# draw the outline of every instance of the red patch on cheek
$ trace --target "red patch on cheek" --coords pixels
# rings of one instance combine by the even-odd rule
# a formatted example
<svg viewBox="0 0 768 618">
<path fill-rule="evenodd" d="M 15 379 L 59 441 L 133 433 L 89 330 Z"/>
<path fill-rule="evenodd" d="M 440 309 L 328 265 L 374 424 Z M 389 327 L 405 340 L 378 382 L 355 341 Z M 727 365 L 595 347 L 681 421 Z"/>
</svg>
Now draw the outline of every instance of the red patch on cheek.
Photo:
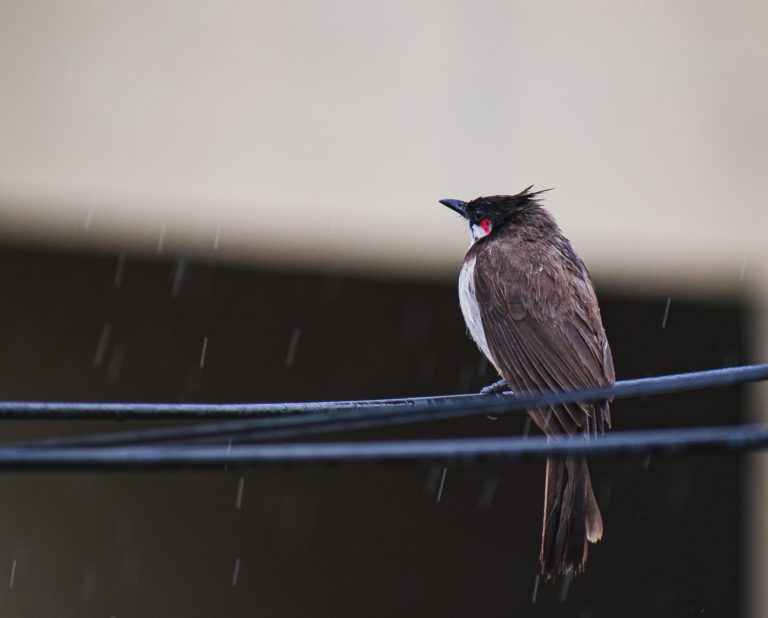
<svg viewBox="0 0 768 618">
<path fill-rule="evenodd" d="M 487 218 L 486 219 L 482 219 L 479 223 L 486 235 L 490 233 L 491 229 L 491 220 Z"/>
</svg>

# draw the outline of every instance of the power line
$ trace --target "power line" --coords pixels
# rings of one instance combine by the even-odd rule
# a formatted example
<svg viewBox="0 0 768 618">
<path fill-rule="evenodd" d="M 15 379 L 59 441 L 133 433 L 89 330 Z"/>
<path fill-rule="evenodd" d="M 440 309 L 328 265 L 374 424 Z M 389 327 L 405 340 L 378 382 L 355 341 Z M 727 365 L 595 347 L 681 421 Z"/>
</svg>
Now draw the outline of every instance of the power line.
<svg viewBox="0 0 768 618">
<path fill-rule="evenodd" d="M 260 441 L 306 437 L 310 435 L 463 418 L 488 414 L 501 414 L 554 404 L 610 398 L 629 398 L 725 386 L 751 381 L 768 379 L 768 365 L 764 364 L 621 381 L 612 386 L 585 390 L 524 396 L 502 395 L 467 395 L 405 399 L 333 402 L 313 402 L 302 404 L 254 404 L 262 415 L 268 409 L 281 411 L 281 415 L 247 419 L 107 433 L 45 440 L 26 444 L 30 446 L 74 446 L 93 447 L 180 441 L 195 441 L 228 438 L 234 436 L 241 440 Z M 142 411 L 153 404 L 105 404 L 112 406 L 142 406 Z M 285 411 L 295 405 L 302 411 L 290 414 Z"/>
<path fill-rule="evenodd" d="M 635 397 L 693 390 L 768 379 L 768 363 L 619 381 L 614 386 L 522 397 L 508 396 L 502 398 L 476 394 L 365 400 L 299 402 L 283 403 L 233 403 L 221 404 L 199 403 L 140 403 L 0 401 L 0 418 L 31 420 L 37 419 L 54 420 L 197 420 L 259 418 L 267 416 L 294 415 L 304 413 L 329 413 L 398 408 L 420 409 L 446 405 L 484 407 L 488 412 L 526 408 L 541 405 L 598 399 Z"/>
<path fill-rule="evenodd" d="M 621 457 L 654 454 L 667 456 L 706 452 L 746 452 L 768 447 L 768 427 L 764 425 L 747 425 L 619 432 L 615 432 L 590 440 L 578 436 L 549 441 L 545 437 L 517 438 L 480 438 L 284 444 L 212 445 L 168 445 L 86 448 L 74 447 L 0 447 L 0 469 L 114 469 L 137 468 L 197 468 L 359 464 L 423 464 L 468 465 L 482 463 L 538 460 L 553 456 Z"/>
<path fill-rule="evenodd" d="M 48 402 L 0 401 L 0 419 L 25 420 L 119 420 L 196 420 L 254 418 L 291 414 L 331 411 L 342 411 L 350 409 L 372 409 L 384 407 L 408 406 L 415 402 L 471 397 L 476 395 L 457 395 L 453 396 L 421 397 L 403 399 L 362 400 L 342 401 L 275 403 L 230 403 L 222 404 L 200 403 L 147 403 L 109 402 Z"/>
<path fill-rule="evenodd" d="M 490 412 L 493 408 L 518 409 L 556 403 L 569 403 L 594 399 L 619 399 L 680 392 L 764 380 L 768 379 L 768 364 L 748 365 L 618 381 L 614 386 L 519 397 L 508 395 L 503 399 L 478 394 L 396 398 L 392 399 L 362 399 L 343 401 L 317 401 L 282 403 L 140 403 L 33 401 L 0 401 L 0 418 L 27 420 L 143 420 L 147 419 L 170 420 L 191 420 L 253 418 L 291 414 L 405 408 L 434 407 L 438 405 L 470 405 L 487 407 Z"/>
</svg>

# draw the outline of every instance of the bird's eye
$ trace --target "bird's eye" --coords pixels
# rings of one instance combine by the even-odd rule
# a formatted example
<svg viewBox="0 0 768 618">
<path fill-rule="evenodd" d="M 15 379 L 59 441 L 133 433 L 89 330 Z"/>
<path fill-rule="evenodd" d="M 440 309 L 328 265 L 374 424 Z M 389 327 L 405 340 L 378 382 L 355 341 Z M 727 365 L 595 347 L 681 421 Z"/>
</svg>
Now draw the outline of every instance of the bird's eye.
<svg viewBox="0 0 768 618">
<path fill-rule="evenodd" d="M 476 223 L 477 222 L 478 222 L 484 218 L 483 214 L 479 211 L 475 211 L 473 217 Z"/>
</svg>

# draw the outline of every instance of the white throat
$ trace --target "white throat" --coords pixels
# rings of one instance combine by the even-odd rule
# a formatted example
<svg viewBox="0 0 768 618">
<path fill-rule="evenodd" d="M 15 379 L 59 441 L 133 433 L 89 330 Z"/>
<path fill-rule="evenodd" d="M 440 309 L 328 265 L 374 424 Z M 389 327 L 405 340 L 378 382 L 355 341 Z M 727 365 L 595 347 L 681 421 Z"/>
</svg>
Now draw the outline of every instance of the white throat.
<svg viewBox="0 0 768 618">
<path fill-rule="evenodd" d="M 478 240 L 486 236 L 490 233 L 491 229 L 490 225 L 486 228 L 478 224 L 470 223 L 470 232 L 472 239 L 472 244 Z"/>
</svg>

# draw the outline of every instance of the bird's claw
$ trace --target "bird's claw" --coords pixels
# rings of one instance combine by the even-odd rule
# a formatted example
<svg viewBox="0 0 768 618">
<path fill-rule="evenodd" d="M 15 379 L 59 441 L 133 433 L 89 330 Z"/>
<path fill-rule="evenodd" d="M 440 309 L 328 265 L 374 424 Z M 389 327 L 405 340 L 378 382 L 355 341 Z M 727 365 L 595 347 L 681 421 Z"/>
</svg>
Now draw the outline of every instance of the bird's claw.
<svg viewBox="0 0 768 618">
<path fill-rule="evenodd" d="M 492 384 L 486 386 L 481 389 L 480 394 L 484 395 L 499 394 L 509 390 L 506 381 L 502 379 Z"/>
</svg>

